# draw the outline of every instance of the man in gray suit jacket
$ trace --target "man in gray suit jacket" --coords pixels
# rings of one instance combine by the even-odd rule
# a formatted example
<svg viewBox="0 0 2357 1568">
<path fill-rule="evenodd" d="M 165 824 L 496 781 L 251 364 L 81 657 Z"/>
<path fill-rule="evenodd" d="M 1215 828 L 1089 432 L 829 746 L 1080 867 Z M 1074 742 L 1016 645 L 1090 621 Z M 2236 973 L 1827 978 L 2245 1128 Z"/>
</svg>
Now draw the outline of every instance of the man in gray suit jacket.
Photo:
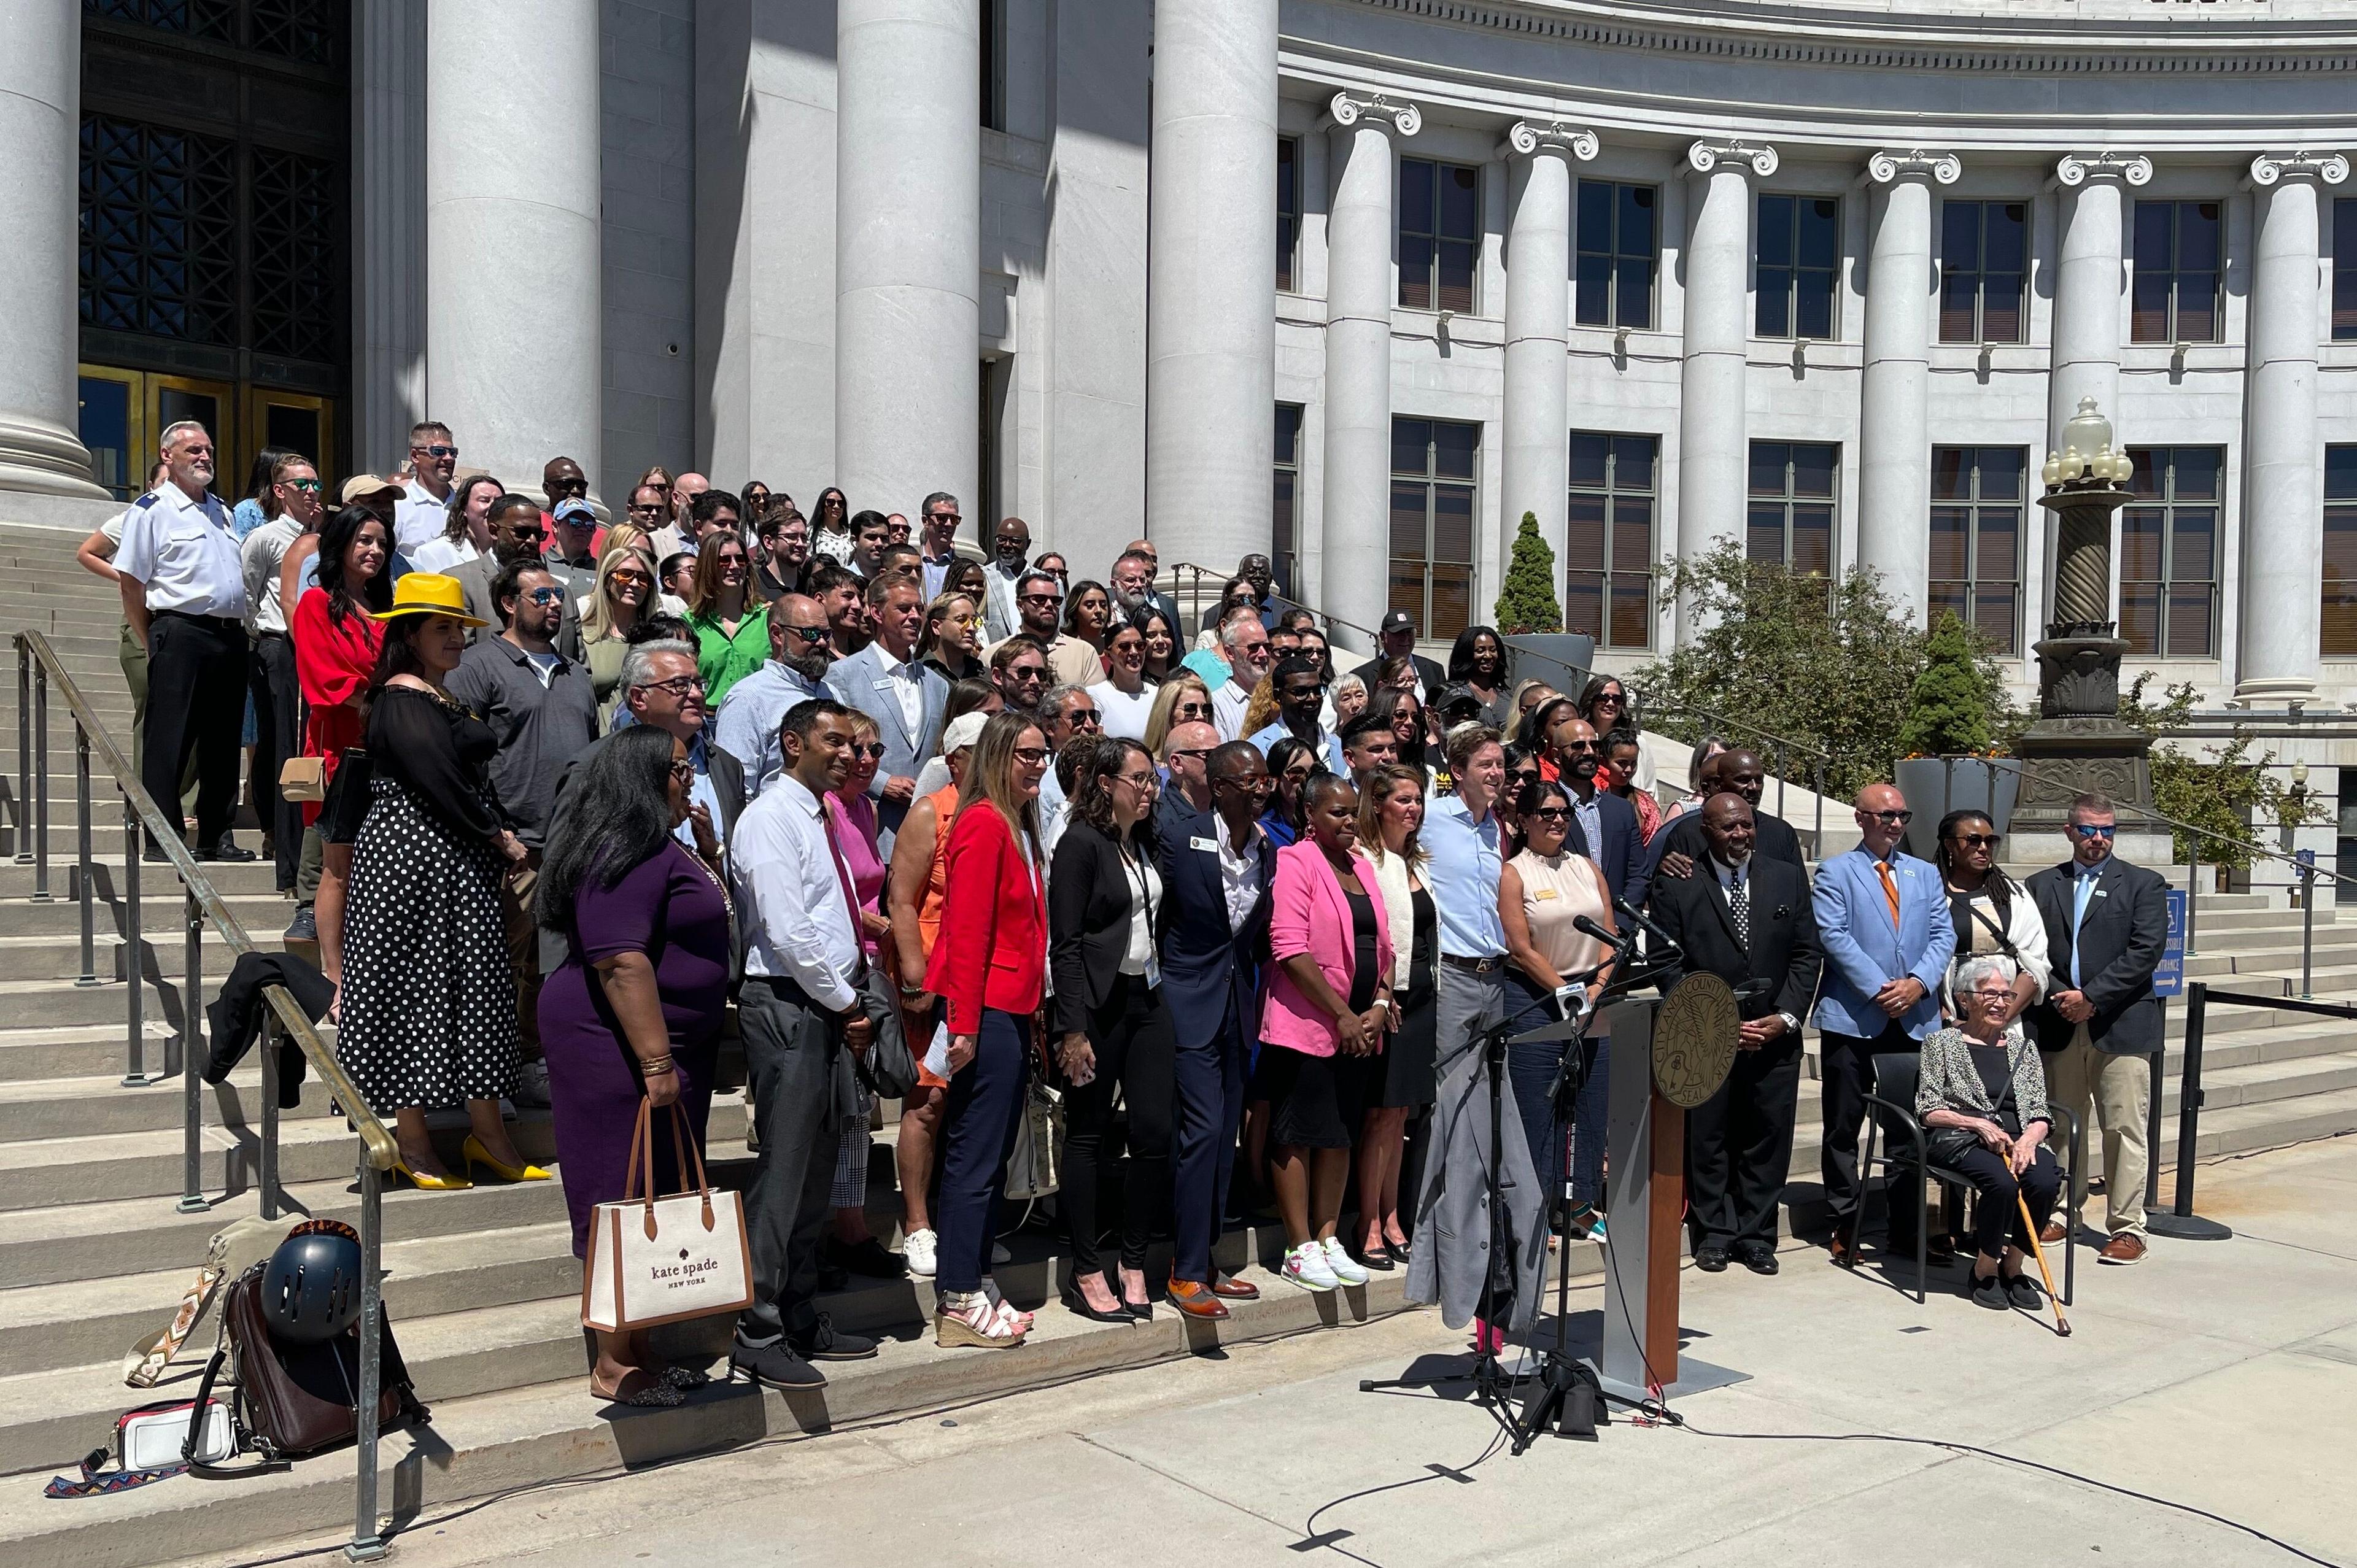
<svg viewBox="0 0 2357 1568">
<path fill-rule="evenodd" d="M 887 857 L 912 798 L 917 773 L 934 750 L 950 685 L 939 671 L 917 662 L 924 621 L 924 602 L 917 575 L 902 571 L 881 573 L 869 583 L 866 596 L 877 635 L 867 647 L 831 666 L 823 683 L 832 698 L 876 720 L 884 752 L 868 791 L 876 798 L 879 846 Z"/>
<path fill-rule="evenodd" d="M 2166 884 L 2158 874 L 2115 858 L 2115 817 L 2111 802 L 2100 794 L 2085 794 L 2074 800 L 2067 819 L 2073 860 L 2032 875 L 2026 886 L 2046 922 L 2053 974 L 2046 997 L 2028 1016 L 2029 1027 L 2043 1053 L 2050 1099 L 2085 1122 L 2092 1100 L 2101 1134 L 2109 1236 L 2098 1260 L 2108 1264 L 2133 1264 L 2146 1256 L 2144 1199 L 2148 1166 L 2149 1056 L 2163 1048 L 2163 1019 L 2151 983 L 2167 937 Z M 2077 1200 L 2083 1201 L 2089 1174 L 2083 1160 L 2072 1173 Z"/>
</svg>

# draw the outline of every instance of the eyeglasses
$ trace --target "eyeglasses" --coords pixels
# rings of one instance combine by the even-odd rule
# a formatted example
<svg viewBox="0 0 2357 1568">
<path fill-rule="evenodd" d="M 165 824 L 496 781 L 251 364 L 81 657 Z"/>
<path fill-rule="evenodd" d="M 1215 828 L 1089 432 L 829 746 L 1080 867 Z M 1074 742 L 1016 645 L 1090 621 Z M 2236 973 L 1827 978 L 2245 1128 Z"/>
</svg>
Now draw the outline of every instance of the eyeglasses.
<svg viewBox="0 0 2357 1568">
<path fill-rule="evenodd" d="M 2072 833 L 2083 839 L 2110 839 L 2115 836 L 2116 829 L 2115 824 L 2072 823 L 2069 825 Z"/>
<path fill-rule="evenodd" d="M 1005 672 L 1006 678 L 1015 682 L 1027 684 L 1039 683 L 1045 682 L 1047 672 L 1044 667 L 1017 665 L 1009 667 Z"/>
<path fill-rule="evenodd" d="M 1913 813 L 1906 809 L 1888 811 L 1861 811 L 1858 814 L 1871 819 L 1886 826 L 1905 826 L 1911 821 Z"/>
<path fill-rule="evenodd" d="M 1211 711 L 1208 703 L 1190 700 L 1175 704 L 1172 716 L 1176 720 L 1200 720 L 1208 718 Z"/>
<path fill-rule="evenodd" d="M 627 509 L 629 514 L 636 516 L 661 516 L 669 510 L 662 502 L 656 503 L 632 503 Z"/>
<path fill-rule="evenodd" d="M 1984 988 L 1975 989 L 1972 994 L 1984 1004 L 2010 1003 L 2014 994 L 2010 988 Z"/>
<path fill-rule="evenodd" d="M 648 574 L 634 568 L 616 570 L 608 575 L 608 583 L 613 584 L 633 584 L 642 586 L 651 586 L 654 579 Z"/>
<path fill-rule="evenodd" d="M 1151 788 L 1157 781 L 1156 775 L 1150 772 L 1135 774 L 1125 773 L 1115 776 L 1118 781 L 1136 789 Z"/>
<path fill-rule="evenodd" d="M 1626 697 L 1618 693 L 1605 693 L 1597 697 L 1593 705 L 1599 706 L 1610 705 L 1616 707 L 1626 707 Z"/>
<path fill-rule="evenodd" d="M 1049 754 L 1048 747 L 1017 746 L 1013 749 L 1013 756 L 1018 762 L 1028 766 L 1038 766 L 1045 762 Z"/>
<path fill-rule="evenodd" d="M 1574 754 L 1600 754 L 1600 746 L 1595 741 L 1574 740 L 1558 743 L 1556 749 L 1560 752 Z"/>
<path fill-rule="evenodd" d="M 1189 747 L 1173 749 L 1169 755 L 1173 760 L 1181 757 L 1199 758 L 1207 757 L 1215 747 Z"/>
<path fill-rule="evenodd" d="M 671 763 L 669 771 L 672 778 L 683 783 L 692 783 L 695 775 L 692 760 L 685 758 L 679 758 Z"/>
<path fill-rule="evenodd" d="M 1969 849 L 1994 848 L 2002 843 L 2002 834 L 1966 833 L 1951 836 L 1953 842 Z"/>
<path fill-rule="evenodd" d="M 856 743 L 847 748 L 856 757 L 866 759 L 881 759 L 886 750 L 880 743 Z"/>
<path fill-rule="evenodd" d="M 945 522 L 954 525 L 962 521 L 961 514 L 951 511 L 937 511 L 929 517 L 928 521 L 938 523 Z"/>
<path fill-rule="evenodd" d="M 517 526 L 509 528 L 507 532 L 518 542 L 528 541 L 537 542 L 544 539 L 546 532 L 545 529 L 536 524 L 529 526 Z"/>
<path fill-rule="evenodd" d="M 1219 778 L 1211 780 L 1212 787 L 1232 789 L 1251 794 L 1265 794 L 1275 789 L 1276 780 L 1265 773 L 1247 779 Z"/>
<path fill-rule="evenodd" d="M 586 478 L 561 478 L 548 484 L 546 488 L 550 497 L 587 494 L 587 485 Z"/>
<path fill-rule="evenodd" d="M 542 605 L 561 604 L 565 598 L 564 589 L 553 586 L 527 591 L 523 596 L 530 602 Z"/>
<path fill-rule="evenodd" d="M 672 678 L 664 681 L 646 682 L 637 689 L 642 691 L 661 691 L 683 701 L 692 696 L 700 698 L 705 686 L 700 675 L 689 674 Z"/>
</svg>

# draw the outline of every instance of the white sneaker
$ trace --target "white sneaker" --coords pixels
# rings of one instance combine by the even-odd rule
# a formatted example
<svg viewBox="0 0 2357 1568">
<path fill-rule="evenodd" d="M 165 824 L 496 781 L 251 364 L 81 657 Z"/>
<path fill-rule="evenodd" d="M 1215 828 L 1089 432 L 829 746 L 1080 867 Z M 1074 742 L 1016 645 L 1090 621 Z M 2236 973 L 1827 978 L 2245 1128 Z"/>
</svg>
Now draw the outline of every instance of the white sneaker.
<svg viewBox="0 0 2357 1568">
<path fill-rule="evenodd" d="M 1322 1245 L 1325 1259 L 1331 1273 L 1339 1283 L 1354 1286 L 1367 1283 L 1370 1277 L 1368 1271 L 1351 1257 L 1339 1237 L 1326 1239 Z"/>
<path fill-rule="evenodd" d="M 909 1273 L 914 1277 L 931 1278 L 936 1273 L 936 1234 L 931 1229 L 924 1229 L 906 1235 L 903 1244 L 903 1255 Z"/>
<path fill-rule="evenodd" d="M 1329 1292 L 1337 1288 L 1339 1283 L 1323 1248 L 1314 1240 L 1287 1251 L 1281 1270 L 1284 1278 L 1303 1288 L 1317 1292 Z"/>
<path fill-rule="evenodd" d="M 511 1103 L 522 1108 L 547 1109 L 552 1105 L 548 1069 L 544 1059 L 519 1062 L 514 1081 L 509 1096 Z"/>
</svg>

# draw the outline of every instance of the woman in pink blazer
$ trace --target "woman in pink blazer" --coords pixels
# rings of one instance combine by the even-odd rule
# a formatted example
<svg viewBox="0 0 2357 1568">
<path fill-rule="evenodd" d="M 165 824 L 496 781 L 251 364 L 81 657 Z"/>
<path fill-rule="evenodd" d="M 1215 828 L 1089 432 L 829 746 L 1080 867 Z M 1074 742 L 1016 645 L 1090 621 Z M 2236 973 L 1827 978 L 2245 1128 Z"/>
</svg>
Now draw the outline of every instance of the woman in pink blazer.
<svg viewBox="0 0 2357 1568">
<path fill-rule="evenodd" d="M 1361 1123 L 1364 1067 L 1394 1023 L 1389 984 L 1394 951 L 1372 864 L 1356 851 L 1357 790 L 1349 779 L 1319 773 L 1305 786 L 1305 837 L 1278 852 L 1271 897 L 1270 940 L 1273 961 L 1262 1025 L 1264 1081 L 1272 1105 L 1273 1178 L 1288 1246 L 1282 1272 L 1287 1280 L 1314 1292 L 1365 1283 L 1368 1275 L 1335 1236 L 1354 1131 Z"/>
</svg>

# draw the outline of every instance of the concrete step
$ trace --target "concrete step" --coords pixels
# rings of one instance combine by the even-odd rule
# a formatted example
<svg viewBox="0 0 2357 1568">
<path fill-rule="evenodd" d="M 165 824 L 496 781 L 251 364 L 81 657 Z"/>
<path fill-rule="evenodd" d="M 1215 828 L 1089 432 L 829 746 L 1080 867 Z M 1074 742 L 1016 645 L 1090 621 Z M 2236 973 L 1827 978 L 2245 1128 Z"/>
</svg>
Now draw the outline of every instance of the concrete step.
<svg viewBox="0 0 2357 1568">
<path fill-rule="evenodd" d="M 2206 1109 L 2197 1134 L 2196 1159 L 2206 1160 L 2300 1142 L 2357 1133 L 2357 1089 L 2343 1089 L 2295 1100 L 2254 1102 L 2225 1107 L 2212 1113 Z"/>
<path fill-rule="evenodd" d="M 274 893 L 275 867 L 270 861 L 259 860 L 242 863 L 199 862 L 202 875 L 217 893 L 226 896 L 262 896 Z M 122 832 L 118 825 L 102 839 L 93 856 L 93 886 L 101 897 L 119 898 L 124 886 Z M 139 866 L 143 901 L 162 897 L 177 901 L 180 894 L 177 875 L 169 863 L 146 861 Z M 0 902 L 28 899 L 34 891 L 35 865 L 0 858 Z M 75 857 L 52 854 L 50 865 L 50 891 L 54 898 L 63 899 L 74 893 L 75 886 L 69 878 Z M 259 841 L 251 829 L 244 832 L 241 847 L 258 851 Z"/>
<path fill-rule="evenodd" d="M 70 795 L 50 801 L 46 839 L 52 866 L 76 862 L 79 852 L 79 819 L 74 798 Z M 93 792 L 92 854 L 122 855 L 124 840 L 123 797 L 111 789 Z M 264 848 L 258 818 L 251 806 L 240 801 L 231 826 L 241 847 L 260 854 Z M 12 858 L 22 849 L 29 854 L 38 842 L 31 824 L 34 816 L 28 814 L 21 838 L 13 820 L 0 829 L 0 856 Z"/>
<path fill-rule="evenodd" d="M 0 1083 L 0 1145 L 135 1133 L 178 1130 L 183 1124 L 183 1089 L 178 1082 L 125 1089 L 118 1070 L 102 1075 Z M 225 1084 L 200 1086 L 201 1109 L 208 1127 L 258 1130 L 263 1112 L 259 1062 L 251 1054 Z M 299 1089 L 300 1105 L 281 1110 L 282 1129 L 328 1117 L 340 1129 L 342 1115 L 331 1112 L 331 1097 L 316 1077 L 307 1075 Z"/>
<path fill-rule="evenodd" d="M 87 1078 L 108 1074 L 113 1082 L 127 1070 L 126 1019 L 119 1015 L 113 1022 L 61 1028 L 0 1028 L 0 1085 L 39 1081 L 59 1077 Z M 151 1015 L 145 1018 L 145 1069 L 150 1072 L 177 1071 L 178 1058 L 174 1031 Z"/>
<path fill-rule="evenodd" d="M 78 941 L 79 923 L 78 903 L 64 897 L 60 894 L 48 905 L 37 905 L 24 899 L 0 900 L 0 940 L 70 934 Z M 279 933 L 292 918 L 295 906 L 290 897 L 272 892 L 224 897 L 230 913 L 258 942 L 267 934 Z M 178 896 L 177 882 L 169 897 L 156 897 L 144 875 L 139 923 L 150 944 L 180 932 L 185 901 Z M 100 933 L 120 936 L 126 927 L 128 908 L 106 888 L 104 876 L 92 878 L 101 897 L 95 918 Z"/>
<path fill-rule="evenodd" d="M 128 1000 L 120 983 L 82 987 L 69 981 L 45 980 L 30 981 L 0 981 L 0 1015 L 26 1027 L 76 1027 L 113 1023 L 120 1028 L 126 1018 Z M 168 961 L 163 974 L 149 977 L 142 1010 L 148 1018 L 178 1026 L 183 1017 L 184 982 L 177 959 Z M 210 1000 L 228 966 L 218 962 L 200 978 L 206 988 L 204 1000 Z"/>
<path fill-rule="evenodd" d="M 78 914 L 73 918 L 72 935 L 0 936 L 0 972 L 24 980 L 76 979 L 82 973 Z M 156 930 L 152 926 L 139 947 L 140 973 L 149 979 L 178 977 L 184 971 L 184 942 L 177 929 Z M 125 977 L 128 946 L 116 931 L 106 929 L 112 913 L 101 911 L 93 950 L 95 973 L 107 983 L 119 983 Z M 290 915 L 292 905 L 278 899 L 267 911 L 248 910 L 262 915 L 261 928 L 247 930 L 253 946 L 268 952 L 283 949 L 283 921 L 270 920 L 268 912 Z M 208 923 L 203 934 L 202 971 L 217 979 L 234 962 L 218 932 Z M 143 899 L 142 922 L 148 922 L 148 909 Z"/>
</svg>

